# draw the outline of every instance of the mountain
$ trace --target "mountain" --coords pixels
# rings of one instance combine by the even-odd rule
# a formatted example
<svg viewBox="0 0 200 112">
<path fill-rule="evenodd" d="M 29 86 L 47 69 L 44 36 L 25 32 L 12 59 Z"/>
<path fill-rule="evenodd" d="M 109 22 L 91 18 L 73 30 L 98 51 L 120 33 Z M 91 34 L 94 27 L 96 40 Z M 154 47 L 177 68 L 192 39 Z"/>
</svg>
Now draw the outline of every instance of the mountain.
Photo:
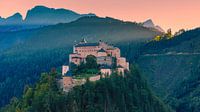
<svg viewBox="0 0 200 112">
<path fill-rule="evenodd" d="M 0 17 L 0 23 L 4 21 L 4 18 Z"/>
<path fill-rule="evenodd" d="M 38 25 L 49 25 L 61 23 L 66 23 L 71 22 L 78 19 L 79 18 L 85 16 L 96 16 L 93 14 L 84 14 L 82 15 L 77 13 L 70 10 L 62 9 L 58 9 L 50 8 L 43 6 L 37 6 L 32 9 L 28 11 L 25 19 L 25 24 Z"/>
<path fill-rule="evenodd" d="M 155 26 L 152 20 L 150 19 L 146 20 L 144 23 L 143 21 L 143 26 L 146 27 L 150 28 L 154 28 Z"/>
<path fill-rule="evenodd" d="M 24 86 L 28 84 L 33 84 L 37 80 L 40 73 L 48 71 L 53 67 L 59 67 L 65 63 L 67 63 L 66 58 L 71 51 L 73 44 L 80 40 L 84 37 L 90 42 L 96 42 L 100 40 L 111 43 L 111 44 L 115 44 L 121 48 L 124 47 L 123 55 L 133 59 L 134 55 L 133 52 L 137 52 L 137 48 L 135 47 L 146 41 L 151 39 L 161 33 L 144 27 L 136 23 L 126 22 L 111 18 L 102 18 L 93 16 L 91 17 L 83 17 L 73 22 L 62 24 L 52 25 L 40 28 L 20 31 L 0 33 L 0 49 L 1 47 L 0 56 L 0 85 L 6 85 L 4 86 L 0 86 L 0 105 L 5 105 L 14 96 L 21 96 Z M 132 50 L 129 52 L 126 50 Z"/>
<path fill-rule="evenodd" d="M 62 9 L 58 9 L 50 8 L 43 6 L 37 6 L 29 10 L 28 11 L 24 20 L 23 19 L 21 14 L 19 13 L 17 13 L 7 18 L 0 18 L 0 32 L 15 31 L 17 31 L 27 29 L 32 29 L 37 28 L 48 25 L 54 25 L 60 23 L 68 23 L 76 20 L 82 17 L 89 16 L 97 16 L 94 14 L 79 14 L 70 10 Z"/>
<path fill-rule="evenodd" d="M 17 110 L 25 112 L 44 112 L 48 111 L 55 112 L 171 112 L 167 105 L 166 105 L 158 98 L 152 93 L 145 81 L 142 77 L 138 70 L 131 66 L 131 70 L 128 74 L 127 72 L 124 77 L 114 74 L 109 77 L 100 79 L 100 80 L 95 82 L 91 82 L 87 81 L 84 85 L 74 87 L 73 89 L 66 94 L 61 90 L 59 88 L 58 84 L 56 83 L 58 78 L 61 77 L 55 72 L 47 73 L 43 73 L 40 79 L 36 85 L 32 87 L 27 86 L 21 99 L 14 98 L 10 104 L 0 110 L 2 112 L 13 112 Z"/>
<path fill-rule="evenodd" d="M 154 24 L 152 20 L 150 19 L 147 20 L 141 24 L 145 27 L 150 28 L 151 28 L 155 29 L 161 32 L 166 32 L 159 26 Z"/>
<path fill-rule="evenodd" d="M 156 29 L 161 32 L 165 32 L 164 29 L 163 30 L 160 26 L 156 25 L 155 28 Z"/>
<path fill-rule="evenodd" d="M 20 13 L 17 13 L 9 17 L 4 19 L 2 18 L 0 18 L 0 25 L 17 25 L 22 24 L 23 21 L 22 16 Z"/>
<path fill-rule="evenodd" d="M 199 112 L 199 104 L 196 100 L 199 93 L 200 95 L 199 88 L 199 82 L 198 78 L 199 72 L 198 72 L 200 64 L 200 29 L 198 28 L 193 30 L 187 31 L 181 34 L 170 39 L 165 39 L 157 42 L 153 41 L 146 43 L 141 49 L 141 55 L 138 57 L 137 62 L 138 66 L 140 67 L 147 79 L 150 84 L 152 89 L 162 98 L 168 103 L 178 112 L 192 112 L 190 111 Z"/>
</svg>

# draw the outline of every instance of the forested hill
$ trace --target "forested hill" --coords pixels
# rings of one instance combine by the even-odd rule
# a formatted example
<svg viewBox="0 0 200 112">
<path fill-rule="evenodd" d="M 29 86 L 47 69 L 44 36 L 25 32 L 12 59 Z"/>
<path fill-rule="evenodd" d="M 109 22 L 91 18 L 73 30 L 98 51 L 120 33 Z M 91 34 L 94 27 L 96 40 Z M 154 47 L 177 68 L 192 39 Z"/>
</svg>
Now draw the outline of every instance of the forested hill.
<svg viewBox="0 0 200 112">
<path fill-rule="evenodd" d="M 33 84 L 37 80 L 40 73 L 48 71 L 53 67 L 58 67 L 66 63 L 68 56 L 72 49 L 73 44 L 77 41 L 79 41 L 84 37 L 90 42 L 97 42 L 100 40 L 107 42 L 111 44 L 115 43 L 122 43 L 121 45 L 127 46 L 133 43 L 140 43 L 150 39 L 160 33 L 144 27 L 136 23 L 126 22 L 110 18 L 88 17 L 83 17 L 76 21 L 70 23 L 64 24 L 59 24 L 36 29 L 13 32 L 0 33 L 0 69 L 0 105 L 4 105 L 14 96 L 20 96 L 26 84 Z M 127 51 L 124 49 L 126 55 L 131 57 L 134 55 L 129 55 Z M 135 49 L 131 51 L 136 51 L 135 47 L 128 50 Z M 137 44 L 132 44 L 133 47 Z"/>
<path fill-rule="evenodd" d="M 68 93 L 62 93 L 64 92 L 58 88 L 57 83 L 58 74 L 55 71 L 48 74 L 43 74 L 38 82 L 35 86 L 31 87 L 26 87 L 23 96 L 19 99 L 13 98 L 10 104 L 3 108 L 0 112 L 14 112 L 18 111 L 23 112 L 31 112 L 29 111 L 38 112 L 96 112 L 170 112 L 170 109 L 150 91 L 145 80 L 141 76 L 137 69 L 131 67 L 131 73 L 126 73 L 124 77 L 114 74 L 107 78 L 103 78 L 98 81 L 94 82 L 87 82 L 84 85 L 76 87 Z"/>
<path fill-rule="evenodd" d="M 174 37 L 170 39 L 163 39 L 159 41 L 153 41 L 146 44 L 143 48 L 142 53 L 145 54 L 151 53 L 149 54 L 158 53 L 175 52 L 186 52 L 191 53 L 200 52 L 200 28 L 198 28 L 184 32 L 181 34 Z"/>
<path fill-rule="evenodd" d="M 199 99 L 198 94 L 200 94 L 199 89 L 199 77 L 200 55 L 200 28 L 198 28 L 193 30 L 187 31 L 181 34 L 170 39 L 165 39 L 158 41 L 153 41 L 146 44 L 141 51 L 142 51 L 142 55 L 138 58 L 137 62 L 145 75 L 154 91 L 169 103 L 179 112 L 199 112 L 199 101 L 196 100 Z"/>
<path fill-rule="evenodd" d="M 21 31 L 13 32 L 0 33 L 0 47 L 1 47 L 0 51 L 6 49 L 16 47 L 14 46 L 20 47 L 24 46 L 24 48 L 31 49 L 39 49 L 39 48 L 43 49 L 47 48 L 47 49 L 51 48 L 62 47 L 68 45 L 73 45 L 75 41 L 77 41 L 84 37 L 85 38 L 89 41 L 99 41 L 100 39 L 106 41 L 112 42 L 129 41 L 147 39 L 153 38 L 156 35 L 161 34 L 161 32 L 155 31 L 148 28 L 146 28 L 136 23 L 126 22 L 111 18 L 102 18 L 98 17 L 94 16 L 96 17 L 83 17 L 74 22 L 63 24 L 59 24 L 40 28 L 31 30 L 25 30 Z"/>
</svg>

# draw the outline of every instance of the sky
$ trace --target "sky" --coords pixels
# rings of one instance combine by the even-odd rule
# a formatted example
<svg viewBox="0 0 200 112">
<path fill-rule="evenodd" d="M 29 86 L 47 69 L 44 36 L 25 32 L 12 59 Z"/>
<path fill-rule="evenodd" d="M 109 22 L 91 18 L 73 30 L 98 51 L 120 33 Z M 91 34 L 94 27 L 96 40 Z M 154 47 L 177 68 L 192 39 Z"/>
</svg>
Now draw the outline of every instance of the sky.
<svg viewBox="0 0 200 112">
<path fill-rule="evenodd" d="M 133 21 L 140 22 L 144 21 L 148 19 L 152 19 L 156 25 L 159 25 L 166 30 L 170 28 L 174 31 L 176 31 L 182 28 L 187 29 L 192 29 L 196 27 L 200 27 L 200 0 L 0 0 L 0 16 L 4 18 L 14 14 L 14 13 L 19 12 L 25 17 L 27 11 L 37 5 L 42 5 L 53 8 L 63 8 L 72 10 L 79 13 L 94 13 L 99 16 L 103 17 L 107 16 L 112 17 L 126 21 Z"/>
</svg>

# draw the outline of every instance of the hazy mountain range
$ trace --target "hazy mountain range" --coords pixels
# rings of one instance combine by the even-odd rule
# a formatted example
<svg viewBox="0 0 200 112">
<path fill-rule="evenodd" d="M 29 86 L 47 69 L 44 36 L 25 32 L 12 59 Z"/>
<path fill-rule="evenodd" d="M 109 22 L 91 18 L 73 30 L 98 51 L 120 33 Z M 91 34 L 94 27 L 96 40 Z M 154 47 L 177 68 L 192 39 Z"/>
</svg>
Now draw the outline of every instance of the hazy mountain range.
<svg viewBox="0 0 200 112">
<path fill-rule="evenodd" d="M 0 16 L 0 32 L 12 31 L 16 31 L 20 30 L 37 28 L 40 27 L 48 25 L 52 25 L 60 23 L 66 23 L 74 21 L 81 17 L 88 16 L 97 16 L 94 14 L 80 14 L 70 10 L 64 9 L 58 9 L 50 8 L 43 6 L 37 6 L 27 11 L 27 13 L 25 19 L 23 19 L 22 15 L 19 13 L 17 13 L 11 16 L 6 18 L 1 18 Z"/>
<path fill-rule="evenodd" d="M 37 6 L 27 11 L 27 13 L 25 18 L 24 20 L 22 16 L 20 13 L 16 13 L 13 15 L 9 17 L 5 18 L 0 17 L 0 32 L 11 31 L 16 31 L 20 30 L 36 28 L 46 25 L 54 25 L 60 23 L 68 23 L 76 20 L 82 17 L 89 16 L 96 16 L 96 15 L 91 13 L 87 14 L 80 14 L 70 10 L 64 9 L 58 9 L 50 8 L 43 6 Z M 160 32 L 164 32 L 164 31 L 160 26 L 156 25 L 154 25 L 153 21 L 150 19 L 146 21 L 141 24 L 145 27 L 154 29 L 160 31 Z"/>
<path fill-rule="evenodd" d="M 1 18 L 0 21 L 0 25 L 22 25 L 20 24 L 29 25 L 50 25 L 60 23 L 67 23 L 75 20 L 81 17 L 86 16 L 95 16 L 95 14 L 79 14 L 73 11 L 64 9 L 58 9 L 50 8 L 43 6 L 37 6 L 29 10 L 28 11 L 24 20 L 23 19 L 21 14 L 19 13 L 17 13 L 7 18 Z"/>
</svg>

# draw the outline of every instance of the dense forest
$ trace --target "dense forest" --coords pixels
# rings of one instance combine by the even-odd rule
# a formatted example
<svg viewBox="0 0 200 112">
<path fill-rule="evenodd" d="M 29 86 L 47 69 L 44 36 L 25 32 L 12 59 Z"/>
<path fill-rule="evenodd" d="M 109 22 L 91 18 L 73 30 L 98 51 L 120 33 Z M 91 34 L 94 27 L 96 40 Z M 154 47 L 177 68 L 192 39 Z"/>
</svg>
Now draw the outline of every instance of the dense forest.
<svg viewBox="0 0 200 112">
<path fill-rule="evenodd" d="M 165 38 L 158 41 L 151 41 L 141 47 L 141 54 L 137 60 L 137 63 L 141 69 L 143 74 L 144 74 L 152 88 L 155 93 L 167 103 L 171 105 L 176 112 L 199 112 L 199 80 L 200 50 L 199 52 L 200 46 L 200 29 L 199 28 L 187 31 L 168 39 Z"/>
<path fill-rule="evenodd" d="M 109 77 L 100 79 L 100 80 L 95 82 L 91 82 L 87 81 L 84 85 L 74 87 L 69 93 L 64 93 L 59 87 L 56 80 L 60 77 L 54 69 L 51 73 L 43 73 L 39 81 L 33 86 L 26 86 L 23 96 L 19 99 L 15 98 L 12 99 L 10 104 L 0 110 L 3 112 L 169 112 L 170 110 L 163 102 L 152 93 L 148 87 L 146 81 L 142 77 L 138 70 L 134 67 L 131 67 L 131 71 L 128 73 L 126 73 L 124 77 L 119 75 L 113 74 Z"/>
<path fill-rule="evenodd" d="M 174 90 L 173 94 L 171 94 L 168 98 L 166 102 L 172 106 L 176 112 L 199 112 L 200 108 L 200 100 L 199 102 L 200 96 L 200 66 L 198 65 L 199 66 L 195 69 L 191 71 L 191 75 L 186 79 L 178 86 L 177 85 L 177 89 Z"/>
</svg>

